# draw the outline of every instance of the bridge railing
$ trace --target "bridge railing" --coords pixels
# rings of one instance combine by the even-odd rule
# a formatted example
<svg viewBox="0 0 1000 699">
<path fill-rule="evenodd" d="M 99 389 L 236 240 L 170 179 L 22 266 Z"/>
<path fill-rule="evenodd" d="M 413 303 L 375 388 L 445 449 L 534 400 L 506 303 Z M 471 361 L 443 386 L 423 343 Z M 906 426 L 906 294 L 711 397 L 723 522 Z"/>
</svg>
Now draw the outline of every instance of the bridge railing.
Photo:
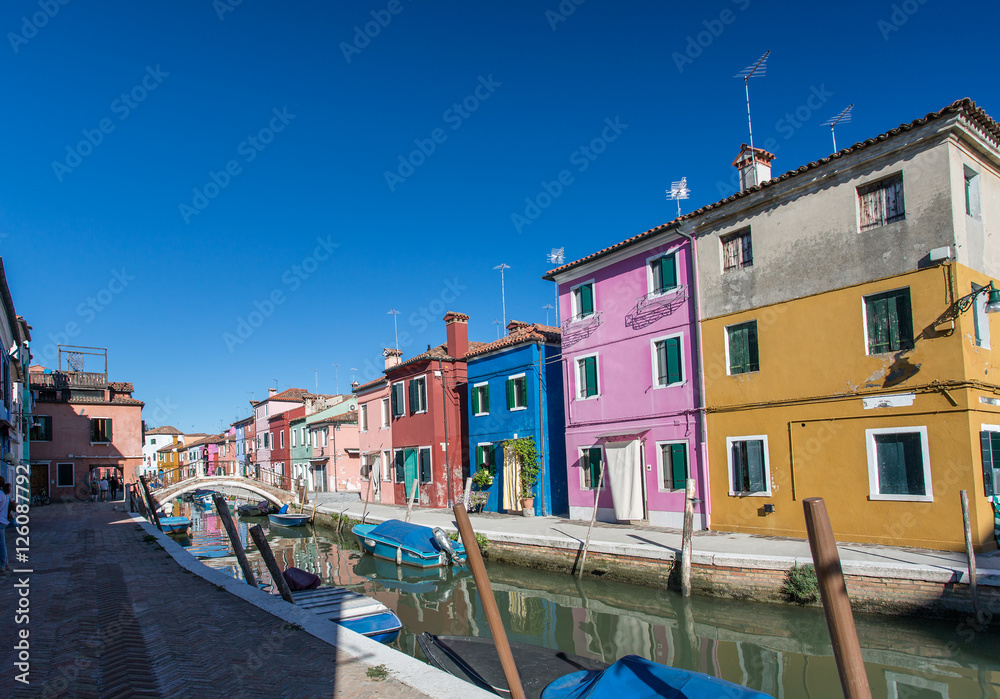
<svg viewBox="0 0 1000 699">
<path fill-rule="evenodd" d="M 148 478 L 159 488 L 174 485 L 193 478 L 200 477 L 222 476 L 227 477 L 239 477 L 259 482 L 279 489 L 291 491 L 294 486 L 290 475 L 263 468 L 256 464 L 237 461 L 206 461 L 198 461 L 149 474 Z"/>
</svg>

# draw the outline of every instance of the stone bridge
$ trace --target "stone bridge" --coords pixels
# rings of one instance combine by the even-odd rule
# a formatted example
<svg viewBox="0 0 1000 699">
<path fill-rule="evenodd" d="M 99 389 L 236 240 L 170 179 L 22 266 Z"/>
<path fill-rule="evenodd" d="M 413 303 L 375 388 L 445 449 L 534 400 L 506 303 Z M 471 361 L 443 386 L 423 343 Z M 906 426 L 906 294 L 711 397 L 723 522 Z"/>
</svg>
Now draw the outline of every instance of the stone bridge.
<svg viewBox="0 0 1000 699">
<path fill-rule="evenodd" d="M 239 489 L 253 493 L 267 500 L 280 506 L 286 503 L 298 503 L 298 497 L 295 492 L 283 489 L 271 484 L 252 479 L 239 476 L 213 475 L 198 475 L 176 483 L 168 484 L 150 491 L 159 504 L 165 504 L 187 492 L 193 491 L 200 488 L 223 491 Z"/>
</svg>

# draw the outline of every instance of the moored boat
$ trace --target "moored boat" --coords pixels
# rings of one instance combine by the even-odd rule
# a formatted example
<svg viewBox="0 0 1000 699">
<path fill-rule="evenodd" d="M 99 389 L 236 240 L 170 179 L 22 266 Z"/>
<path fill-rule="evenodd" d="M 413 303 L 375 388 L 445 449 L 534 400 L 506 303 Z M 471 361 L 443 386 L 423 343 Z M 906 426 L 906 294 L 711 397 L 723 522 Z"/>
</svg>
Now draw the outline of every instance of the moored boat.
<svg viewBox="0 0 1000 699">
<path fill-rule="evenodd" d="M 282 574 L 290 589 L 296 605 L 332 622 L 377 641 L 390 644 L 398 635 L 402 625 L 395 613 L 379 601 L 344 588 L 320 585 L 320 577 L 294 567 L 289 567 Z"/>
<path fill-rule="evenodd" d="M 272 524 L 291 527 L 304 525 L 310 519 L 310 515 L 306 514 L 288 514 L 288 504 L 281 507 L 278 513 L 268 515 L 269 522 Z"/>
<path fill-rule="evenodd" d="M 423 568 L 464 564 L 466 558 L 465 549 L 461 542 L 450 540 L 443 530 L 405 522 L 398 520 L 389 520 L 377 525 L 357 524 L 351 530 L 357 537 L 362 548 L 377 557 L 394 561 L 398 564 L 412 565 Z"/>
<path fill-rule="evenodd" d="M 263 516 L 276 513 L 277 509 L 267 500 L 263 500 L 256 504 L 248 503 L 244 503 L 237 506 L 237 512 L 242 516 Z"/>
<path fill-rule="evenodd" d="M 168 534 L 182 534 L 186 533 L 191 525 L 191 520 L 186 517 L 179 517 L 161 517 L 159 521 L 162 531 Z"/>
</svg>

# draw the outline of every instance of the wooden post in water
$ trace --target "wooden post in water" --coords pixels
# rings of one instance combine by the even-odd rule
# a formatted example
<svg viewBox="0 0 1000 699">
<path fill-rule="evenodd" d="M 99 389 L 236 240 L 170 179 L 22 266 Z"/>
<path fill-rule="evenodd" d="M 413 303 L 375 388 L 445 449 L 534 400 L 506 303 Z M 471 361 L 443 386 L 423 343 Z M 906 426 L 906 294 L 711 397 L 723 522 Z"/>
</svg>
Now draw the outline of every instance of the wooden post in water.
<svg viewBox="0 0 1000 699">
<path fill-rule="evenodd" d="M 525 699 L 525 695 L 504 628 L 477 542 L 466 510 L 463 505 L 454 505 L 453 511 L 473 576 L 508 686 L 512 699 Z"/>
<path fill-rule="evenodd" d="M 823 498 L 813 497 L 802 500 L 809 541 L 825 613 L 844 694 L 846 699 L 871 699 L 871 694 L 838 552 L 831 525 Z"/>
<path fill-rule="evenodd" d="M 685 504 L 682 539 L 681 562 L 681 589 L 683 597 L 689 597 L 691 593 L 691 566 L 694 511 L 695 487 L 695 480 L 688 477 L 686 481 Z"/>
<path fill-rule="evenodd" d="M 145 479 L 145 475 L 140 475 L 139 479 L 148 503 L 149 509 L 152 514 L 154 523 L 162 533 L 162 527 L 159 520 L 156 502 L 151 495 Z"/>
<path fill-rule="evenodd" d="M 370 465 L 369 468 L 369 486 L 368 490 L 366 494 L 365 504 L 362 516 L 361 522 L 363 525 L 366 521 L 367 512 L 374 485 L 374 480 L 372 477 L 372 473 Z"/>
<path fill-rule="evenodd" d="M 263 531 L 259 524 L 250 528 L 249 533 L 258 549 L 279 592 L 282 598 L 289 603 L 296 604 L 287 583 L 283 576 L 272 551 L 267 541 Z"/>
<path fill-rule="evenodd" d="M 604 463 L 602 458 L 597 490 L 595 492 L 595 502 L 592 514 L 592 518 L 589 527 L 585 545 L 583 550 L 578 573 L 578 578 L 582 578 L 585 563 L 589 546 L 592 531 L 596 518 L 598 507 L 599 496 L 603 486 L 604 472 Z"/>
<path fill-rule="evenodd" d="M 978 596 L 976 562 L 972 539 L 970 513 L 969 514 L 968 494 L 965 489 L 960 492 L 968 564 L 970 592 L 974 611 L 978 624 L 982 620 Z"/>
<path fill-rule="evenodd" d="M 464 494 L 464 500 L 463 500 L 467 513 L 470 506 L 471 491 L 472 481 L 471 477 L 466 479 Z"/>
<path fill-rule="evenodd" d="M 225 528 L 246 581 L 250 586 L 257 587 L 256 579 L 248 561 L 235 524 L 232 518 L 228 504 L 223 495 L 216 493 L 212 496 L 218 514 Z"/>
<path fill-rule="evenodd" d="M 312 524 L 315 520 L 315 515 L 318 504 L 318 500 L 314 500 L 314 504 L 310 518 L 309 522 Z"/>
<path fill-rule="evenodd" d="M 411 518 L 412 508 L 414 503 L 417 496 L 418 488 L 418 479 L 414 478 L 413 484 L 408 504 L 407 513 L 405 518 L 405 522 L 409 522 Z"/>
</svg>

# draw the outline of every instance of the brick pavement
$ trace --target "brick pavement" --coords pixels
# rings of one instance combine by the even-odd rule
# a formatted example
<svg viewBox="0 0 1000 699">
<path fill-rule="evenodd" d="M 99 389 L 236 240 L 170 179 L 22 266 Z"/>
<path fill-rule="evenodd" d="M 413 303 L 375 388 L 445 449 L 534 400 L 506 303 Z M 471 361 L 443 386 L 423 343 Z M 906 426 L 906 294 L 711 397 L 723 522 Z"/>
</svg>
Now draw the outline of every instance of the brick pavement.
<svg viewBox="0 0 1000 699">
<path fill-rule="evenodd" d="M 72 503 L 33 508 L 30 515 L 30 574 L 0 576 L 0 697 L 192 697 L 219 696 L 341 697 L 356 699 L 427 696 L 390 676 L 380 682 L 367 677 L 368 666 L 309 633 L 229 593 L 222 588 L 184 569 L 144 530 L 111 503 Z M 15 681 L 17 631 L 27 628 L 30 634 L 30 686 Z M 29 582 L 29 623 L 19 625 L 14 618 L 20 591 L 14 586 L 25 579 Z M 14 549 L 14 530 L 8 530 L 8 545 Z"/>
</svg>

